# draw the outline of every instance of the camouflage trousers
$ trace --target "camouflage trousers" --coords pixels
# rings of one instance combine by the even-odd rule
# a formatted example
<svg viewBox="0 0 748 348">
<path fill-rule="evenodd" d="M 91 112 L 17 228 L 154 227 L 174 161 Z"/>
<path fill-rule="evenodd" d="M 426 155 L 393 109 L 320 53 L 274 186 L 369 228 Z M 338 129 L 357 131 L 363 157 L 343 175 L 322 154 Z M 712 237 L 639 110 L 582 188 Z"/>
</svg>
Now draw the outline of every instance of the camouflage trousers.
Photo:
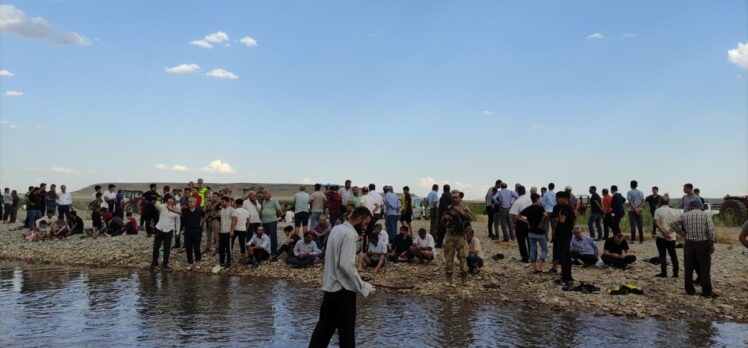
<svg viewBox="0 0 748 348">
<path fill-rule="evenodd" d="M 445 271 L 447 275 L 452 275 L 454 268 L 454 259 L 456 253 L 459 265 L 462 276 L 467 273 L 467 267 L 468 245 L 465 236 L 454 234 L 447 234 L 443 246 L 443 250 L 446 263 Z"/>
</svg>

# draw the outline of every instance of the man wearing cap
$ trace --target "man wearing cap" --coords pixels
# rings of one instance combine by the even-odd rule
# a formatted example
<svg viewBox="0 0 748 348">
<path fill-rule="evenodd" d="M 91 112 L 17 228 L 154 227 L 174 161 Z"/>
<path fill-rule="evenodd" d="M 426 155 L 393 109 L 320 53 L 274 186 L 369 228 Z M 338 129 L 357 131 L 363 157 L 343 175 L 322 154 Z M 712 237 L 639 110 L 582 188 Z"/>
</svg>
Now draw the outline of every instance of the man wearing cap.
<svg viewBox="0 0 748 348">
<path fill-rule="evenodd" d="M 694 190 L 693 184 L 689 183 L 685 183 L 683 187 L 683 191 L 685 195 L 682 197 L 682 201 L 679 207 L 685 212 L 689 211 L 692 207 L 688 203 L 695 200 L 699 200 L 699 205 L 694 208 L 701 209 L 702 203 L 701 197 L 696 194 Z"/>
<path fill-rule="evenodd" d="M 447 208 L 442 218 L 442 221 L 446 227 L 446 236 L 444 243 L 445 270 L 447 282 L 451 285 L 454 266 L 454 258 L 456 253 L 461 273 L 462 285 L 465 285 L 467 274 L 467 268 L 468 246 L 466 238 L 467 230 L 472 229 L 470 223 L 474 220 L 474 216 L 468 207 L 462 203 L 461 192 L 457 190 L 452 190 L 450 194 L 452 202 Z"/>
<path fill-rule="evenodd" d="M 699 277 L 702 290 L 702 296 L 707 297 L 713 297 L 711 278 L 711 255 L 714 251 L 715 236 L 713 223 L 710 217 L 703 211 L 698 208 L 701 206 L 701 201 L 696 197 L 688 203 L 690 210 L 681 215 L 671 226 L 674 229 L 685 238 L 684 251 L 685 283 L 686 294 L 691 295 L 695 294 L 693 272 L 696 271 Z"/>
</svg>

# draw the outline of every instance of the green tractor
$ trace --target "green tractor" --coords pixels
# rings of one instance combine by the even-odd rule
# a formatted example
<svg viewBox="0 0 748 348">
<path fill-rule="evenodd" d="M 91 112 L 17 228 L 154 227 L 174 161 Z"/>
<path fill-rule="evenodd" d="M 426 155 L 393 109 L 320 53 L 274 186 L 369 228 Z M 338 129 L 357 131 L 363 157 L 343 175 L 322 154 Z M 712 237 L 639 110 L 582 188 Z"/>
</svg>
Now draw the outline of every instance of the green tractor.
<svg viewBox="0 0 748 348">
<path fill-rule="evenodd" d="M 719 215 L 721 220 L 728 226 L 741 226 L 748 218 L 748 196 L 734 196 L 726 195 L 721 205 Z"/>
</svg>

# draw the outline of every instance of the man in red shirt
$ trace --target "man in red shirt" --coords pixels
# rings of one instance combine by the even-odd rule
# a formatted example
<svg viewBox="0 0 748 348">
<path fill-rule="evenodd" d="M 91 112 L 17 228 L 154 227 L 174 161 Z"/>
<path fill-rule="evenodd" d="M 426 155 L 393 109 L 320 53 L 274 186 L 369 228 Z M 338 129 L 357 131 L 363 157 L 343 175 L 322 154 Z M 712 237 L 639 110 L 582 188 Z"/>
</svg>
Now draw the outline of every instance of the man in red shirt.
<svg viewBox="0 0 748 348">
<path fill-rule="evenodd" d="M 604 229 L 604 235 L 603 239 L 606 240 L 608 239 L 610 226 L 612 219 L 612 209 L 611 205 L 612 201 L 612 197 L 609 193 L 608 189 L 604 188 L 602 191 L 603 195 L 602 201 L 604 217 L 603 221 Z"/>
</svg>

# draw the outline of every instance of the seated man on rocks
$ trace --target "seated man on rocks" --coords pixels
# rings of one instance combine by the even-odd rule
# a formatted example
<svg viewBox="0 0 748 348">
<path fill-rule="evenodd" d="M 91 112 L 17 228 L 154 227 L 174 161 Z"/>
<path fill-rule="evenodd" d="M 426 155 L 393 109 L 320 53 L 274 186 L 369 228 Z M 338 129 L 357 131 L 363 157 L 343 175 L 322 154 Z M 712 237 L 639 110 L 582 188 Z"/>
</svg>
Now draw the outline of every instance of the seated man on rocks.
<svg viewBox="0 0 748 348">
<path fill-rule="evenodd" d="M 367 266 L 374 268 L 374 272 L 377 273 L 384 265 L 387 253 L 387 244 L 385 241 L 381 241 L 379 236 L 375 231 L 369 238 L 369 243 L 367 251 L 361 253 L 359 257 L 358 268 L 359 272 L 363 272 L 364 268 Z"/>
<path fill-rule="evenodd" d="M 411 252 L 415 258 L 422 262 L 429 262 L 433 260 L 435 256 L 435 243 L 432 235 L 426 232 L 425 228 L 420 228 L 418 231 L 418 237 L 415 239 L 411 248 Z"/>
<path fill-rule="evenodd" d="M 57 238 L 62 238 L 66 237 L 70 235 L 70 229 L 67 223 L 64 219 L 58 218 L 53 226 L 52 225 L 51 231 L 51 235 Z"/>
<path fill-rule="evenodd" d="M 84 228 L 84 223 L 82 219 L 78 216 L 77 211 L 74 210 L 70 212 L 70 217 L 68 220 L 69 229 L 71 232 L 71 234 L 83 234 Z"/>
<path fill-rule="evenodd" d="M 54 234 L 54 230 L 56 226 L 57 219 L 54 215 L 55 211 L 50 209 L 46 211 L 46 215 L 38 219 L 34 223 L 33 237 L 29 240 L 39 240 L 49 238 Z"/>
<path fill-rule="evenodd" d="M 264 234 L 264 227 L 259 225 L 256 229 L 255 234 L 247 244 L 247 250 L 249 262 L 250 264 L 259 265 L 261 261 L 270 259 L 271 244 L 270 239 L 268 235 Z"/>
<path fill-rule="evenodd" d="M 614 236 L 607 239 L 604 245 L 604 251 L 602 257 L 603 262 L 607 265 L 621 269 L 625 269 L 629 264 L 633 263 L 637 258 L 633 255 L 628 255 L 629 247 L 627 242 L 623 237 L 622 233 L 615 233 Z"/>
<path fill-rule="evenodd" d="M 468 242 L 468 254 L 467 258 L 468 272 L 471 274 L 478 274 L 483 266 L 483 261 L 485 257 L 482 249 L 480 240 L 475 236 L 472 228 L 465 228 L 466 238 Z"/>
<path fill-rule="evenodd" d="M 310 231 L 314 236 L 314 240 L 319 248 L 322 249 L 326 242 L 327 237 L 330 232 L 332 227 L 325 216 L 320 214 L 318 222 Z"/>
<path fill-rule="evenodd" d="M 590 237 L 584 234 L 580 226 L 575 226 L 573 230 L 573 236 L 570 243 L 570 254 L 573 261 L 578 264 L 581 262 L 585 267 L 587 266 L 596 265 L 598 262 L 598 248 L 594 240 Z"/>
<path fill-rule="evenodd" d="M 280 256 L 286 252 L 287 258 L 291 257 L 295 246 L 298 241 L 302 239 L 299 235 L 298 229 L 295 229 L 293 225 L 287 225 L 283 230 L 287 237 L 283 245 L 278 248 L 276 255 L 271 258 L 270 261 L 273 262 L 277 261 Z"/>
<path fill-rule="evenodd" d="M 310 232 L 305 232 L 303 240 L 298 240 L 293 250 L 293 255 L 288 258 L 287 261 L 292 267 L 299 268 L 306 267 L 314 264 L 316 258 L 320 251 L 313 239 L 314 235 Z"/>
<path fill-rule="evenodd" d="M 411 251 L 411 247 L 413 243 L 412 238 L 410 235 L 408 227 L 404 225 L 402 225 L 398 234 L 395 239 L 392 250 L 388 257 L 391 262 L 408 262 L 412 261 L 414 255 Z"/>
</svg>

